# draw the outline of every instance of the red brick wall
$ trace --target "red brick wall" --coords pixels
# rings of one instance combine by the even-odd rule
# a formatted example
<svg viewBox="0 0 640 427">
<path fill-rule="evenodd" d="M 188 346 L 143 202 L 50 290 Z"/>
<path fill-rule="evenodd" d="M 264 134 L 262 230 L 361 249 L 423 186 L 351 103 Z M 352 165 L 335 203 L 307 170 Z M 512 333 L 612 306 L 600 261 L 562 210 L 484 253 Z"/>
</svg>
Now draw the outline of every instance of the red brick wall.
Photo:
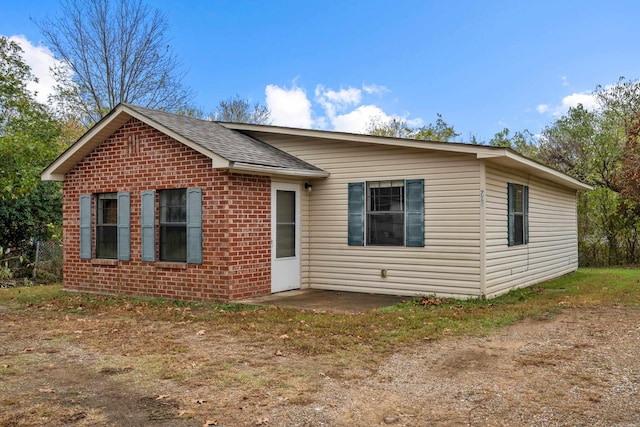
<svg viewBox="0 0 640 427">
<path fill-rule="evenodd" d="M 64 228 L 64 288 L 103 293 L 157 297 L 198 301 L 229 300 L 270 293 L 271 273 L 270 178 L 261 176 L 230 174 L 227 170 L 213 169 L 210 159 L 135 119 L 131 119 L 66 174 L 64 184 L 63 224 Z M 201 187 L 203 203 L 203 265 L 141 262 L 141 234 L 140 213 L 141 191 Z M 128 191 L 131 195 L 131 261 L 99 260 L 82 260 L 79 255 L 79 195 L 118 191 Z M 92 208 L 93 225 L 92 238 L 93 255 L 95 256 L 95 197 Z M 156 259 L 158 259 L 158 201 L 156 192 Z"/>
</svg>

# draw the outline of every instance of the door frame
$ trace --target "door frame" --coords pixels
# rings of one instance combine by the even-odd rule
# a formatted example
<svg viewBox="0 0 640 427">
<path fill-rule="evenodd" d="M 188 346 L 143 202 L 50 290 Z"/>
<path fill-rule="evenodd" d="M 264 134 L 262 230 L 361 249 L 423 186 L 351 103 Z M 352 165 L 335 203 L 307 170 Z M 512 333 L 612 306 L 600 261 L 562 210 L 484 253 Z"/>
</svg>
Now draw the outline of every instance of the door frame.
<svg viewBox="0 0 640 427">
<path fill-rule="evenodd" d="M 301 228 L 301 184 L 297 183 L 271 181 L 271 292 L 273 293 L 296 289 L 300 289 L 301 285 Z M 278 190 L 285 191 L 295 191 L 295 256 L 280 259 L 276 258 L 276 199 Z"/>
</svg>

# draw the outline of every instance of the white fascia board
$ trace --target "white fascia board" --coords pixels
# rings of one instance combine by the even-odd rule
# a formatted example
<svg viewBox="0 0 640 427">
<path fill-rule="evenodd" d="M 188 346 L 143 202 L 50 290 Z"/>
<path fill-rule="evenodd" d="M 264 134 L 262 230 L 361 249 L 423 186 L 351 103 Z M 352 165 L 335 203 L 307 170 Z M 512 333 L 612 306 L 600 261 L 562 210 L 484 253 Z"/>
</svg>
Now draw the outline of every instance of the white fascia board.
<svg viewBox="0 0 640 427">
<path fill-rule="evenodd" d="M 45 170 L 46 171 L 42 172 L 40 177 L 42 181 L 60 181 L 60 182 L 64 181 L 64 174 L 52 173 Z"/>
<path fill-rule="evenodd" d="M 546 175 L 550 175 L 558 180 L 565 182 L 570 187 L 583 190 L 593 190 L 592 186 L 583 183 L 563 173 L 548 167 L 522 156 L 508 150 L 505 150 L 505 157 L 531 168 L 538 170 Z"/>
<path fill-rule="evenodd" d="M 582 190 L 592 190 L 593 188 L 560 172 L 522 156 L 507 148 L 446 142 L 411 140 L 400 138 L 395 138 L 319 130 L 302 129 L 239 123 L 232 123 L 218 122 L 219 124 L 233 130 L 269 134 L 273 134 L 340 141 L 365 143 L 440 151 L 474 155 L 479 159 L 507 159 L 514 164 L 515 169 L 519 165 L 537 171 L 542 176 L 546 176 L 571 188 Z"/>
<path fill-rule="evenodd" d="M 45 169 L 41 174 L 41 179 L 45 180 L 62 181 L 64 174 L 76 164 L 72 159 L 75 155 L 93 141 L 95 137 L 127 108 L 123 105 L 119 105 L 112 113 L 110 119 L 108 116 L 103 120 L 99 122 L 66 150 Z M 68 162 L 74 163 L 69 168 Z M 125 112 L 130 114 L 130 110 Z"/>
<path fill-rule="evenodd" d="M 65 173 L 72 169 L 74 166 L 92 150 L 102 142 L 102 139 L 98 137 L 102 131 L 110 125 L 123 114 L 126 114 L 123 124 L 133 117 L 165 134 L 196 151 L 212 159 L 212 166 L 215 168 L 228 168 L 230 163 L 227 159 L 196 144 L 158 123 L 143 115 L 123 104 L 120 104 L 107 116 L 92 128 L 64 152 L 41 173 L 41 180 L 63 181 Z M 91 148 L 86 153 L 81 154 L 85 148 Z"/>
<path fill-rule="evenodd" d="M 286 169 L 275 167 L 260 165 L 256 165 L 238 162 L 231 162 L 229 166 L 230 171 L 248 173 L 260 175 L 271 175 L 295 177 L 308 178 L 325 178 L 330 175 L 327 171 L 316 171 L 296 169 Z"/>
<path fill-rule="evenodd" d="M 497 150 L 485 151 L 478 151 L 476 155 L 478 159 L 494 158 L 501 157 L 505 157 L 506 155 L 507 150 L 505 149 L 495 149 Z"/>
</svg>

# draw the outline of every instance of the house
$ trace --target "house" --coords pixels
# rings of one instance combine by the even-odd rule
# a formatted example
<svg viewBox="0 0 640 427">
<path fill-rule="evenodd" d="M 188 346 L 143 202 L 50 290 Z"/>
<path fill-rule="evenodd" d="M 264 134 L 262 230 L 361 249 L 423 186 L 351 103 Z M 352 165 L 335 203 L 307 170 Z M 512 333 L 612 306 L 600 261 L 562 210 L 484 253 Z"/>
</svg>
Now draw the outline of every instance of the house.
<svg viewBox="0 0 640 427">
<path fill-rule="evenodd" d="M 454 143 L 420 141 L 315 130 L 205 121 L 121 103 L 42 172 L 42 179 L 63 181 L 64 287 L 69 290 L 205 301 L 225 301 L 299 288 L 307 288 L 403 295 L 435 295 L 453 297 L 491 297 L 574 271 L 578 266 L 576 193 L 591 187 L 504 148 Z"/>
</svg>

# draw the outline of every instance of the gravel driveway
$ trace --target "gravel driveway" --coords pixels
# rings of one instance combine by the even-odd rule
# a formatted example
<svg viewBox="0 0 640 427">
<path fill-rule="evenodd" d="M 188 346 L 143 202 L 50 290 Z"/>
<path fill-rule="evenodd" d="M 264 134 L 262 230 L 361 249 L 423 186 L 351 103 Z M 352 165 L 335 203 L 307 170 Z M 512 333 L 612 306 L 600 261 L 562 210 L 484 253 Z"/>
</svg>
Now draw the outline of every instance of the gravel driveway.
<svg viewBox="0 0 640 427">
<path fill-rule="evenodd" d="M 640 308 L 599 307 L 586 309 L 567 309 L 550 319 L 526 320 L 481 337 L 444 338 L 395 349 L 388 357 L 361 352 L 345 361 L 336 353 L 312 356 L 278 351 L 279 339 L 257 342 L 217 331 L 200 331 L 204 323 L 155 321 L 110 315 L 72 316 L 63 313 L 35 311 L 28 316 L 16 308 L 0 312 L 0 426 L 64 425 L 69 426 L 254 426 L 640 426 Z"/>
</svg>

